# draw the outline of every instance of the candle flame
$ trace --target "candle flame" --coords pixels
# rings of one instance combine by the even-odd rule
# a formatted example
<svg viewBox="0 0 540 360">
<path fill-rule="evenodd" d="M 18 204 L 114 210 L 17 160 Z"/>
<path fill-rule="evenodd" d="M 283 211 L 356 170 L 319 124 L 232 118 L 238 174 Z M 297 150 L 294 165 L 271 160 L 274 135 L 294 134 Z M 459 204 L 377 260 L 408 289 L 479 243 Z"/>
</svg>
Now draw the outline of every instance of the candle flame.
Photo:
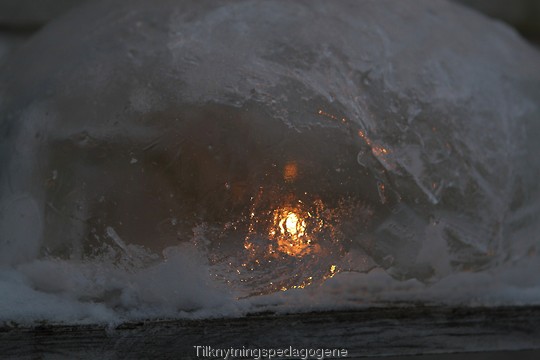
<svg viewBox="0 0 540 360">
<path fill-rule="evenodd" d="M 300 219 L 296 213 L 292 212 L 288 212 L 287 216 L 280 220 L 279 225 L 282 235 L 288 234 L 293 237 L 302 237 L 304 234 L 306 226 L 305 221 Z"/>
<path fill-rule="evenodd" d="M 245 262 L 245 266 L 238 261 L 234 270 L 243 286 L 252 288 L 250 295 L 265 294 L 274 291 L 304 288 L 331 278 L 341 271 L 340 265 L 333 262 L 345 252 L 344 243 L 347 239 L 341 228 L 342 221 L 353 217 L 371 218 L 371 211 L 361 203 L 346 199 L 330 207 L 317 197 L 310 197 L 306 192 L 301 199 L 292 195 L 276 196 L 266 203 L 261 203 L 263 192 L 261 188 L 259 196 L 254 198 L 252 208 L 246 215 L 248 226 L 240 259 Z"/>
<path fill-rule="evenodd" d="M 316 246 L 313 245 L 310 237 L 306 234 L 307 226 L 304 216 L 298 211 L 290 209 L 278 209 L 274 211 L 274 221 L 269 233 L 270 238 L 275 237 L 278 245 L 277 250 L 290 256 L 300 257 L 312 252 L 316 252 Z M 277 227 L 279 230 L 279 235 L 276 237 L 277 232 L 273 229 Z"/>
</svg>

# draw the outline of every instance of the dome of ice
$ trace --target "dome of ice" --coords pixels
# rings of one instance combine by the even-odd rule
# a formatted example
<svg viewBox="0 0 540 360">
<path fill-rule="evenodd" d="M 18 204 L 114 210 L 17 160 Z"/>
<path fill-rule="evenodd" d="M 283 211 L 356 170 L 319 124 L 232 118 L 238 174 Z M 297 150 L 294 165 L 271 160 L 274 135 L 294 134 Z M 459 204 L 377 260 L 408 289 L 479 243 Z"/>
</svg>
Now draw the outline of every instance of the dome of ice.
<svg viewBox="0 0 540 360">
<path fill-rule="evenodd" d="M 385 277 L 378 286 L 391 282 L 430 286 L 462 273 L 486 274 L 524 262 L 538 270 L 538 194 L 540 118 L 540 55 L 510 28 L 446 1 L 224 1 L 220 2 L 136 0 L 91 2 L 49 25 L 9 59 L 0 72 L 0 261 L 2 285 L 14 298 L 44 296 L 42 303 L 61 301 L 98 304 L 102 313 L 150 304 L 154 308 L 190 310 L 224 305 L 223 297 L 240 298 L 330 282 L 342 284 L 353 275 L 352 288 L 362 287 L 367 273 Z M 90 318 L 99 310 L 85 310 Z"/>
</svg>

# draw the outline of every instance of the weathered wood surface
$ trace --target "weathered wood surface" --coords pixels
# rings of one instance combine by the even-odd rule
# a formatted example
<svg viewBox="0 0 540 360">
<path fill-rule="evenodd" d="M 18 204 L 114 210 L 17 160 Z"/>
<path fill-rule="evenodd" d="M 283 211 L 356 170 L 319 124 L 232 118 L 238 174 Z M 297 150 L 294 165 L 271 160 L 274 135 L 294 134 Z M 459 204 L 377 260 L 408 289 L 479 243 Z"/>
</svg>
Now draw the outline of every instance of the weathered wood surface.
<svg viewBox="0 0 540 360">
<path fill-rule="evenodd" d="M 210 346 L 217 348 L 287 348 L 291 346 L 298 348 L 346 348 L 350 357 L 403 354 L 438 353 L 540 349 L 540 307 L 460 308 L 409 306 L 364 309 L 359 311 L 316 313 L 284 315 L 260 314 L 233 319 L 189 320 L 165 320 L 123 324 L 114 328 L 96 325 L 80 326 L 41 325 L 32 328 L 4 327 L 0 329 L 0 358 L 29 359 L 39 358 L 52 359 L 58 358 L 107 359 L 134 358 L 147 359 L 168 358 L 175 359 L 196 358 L 195 345 Z"/>
</svg>

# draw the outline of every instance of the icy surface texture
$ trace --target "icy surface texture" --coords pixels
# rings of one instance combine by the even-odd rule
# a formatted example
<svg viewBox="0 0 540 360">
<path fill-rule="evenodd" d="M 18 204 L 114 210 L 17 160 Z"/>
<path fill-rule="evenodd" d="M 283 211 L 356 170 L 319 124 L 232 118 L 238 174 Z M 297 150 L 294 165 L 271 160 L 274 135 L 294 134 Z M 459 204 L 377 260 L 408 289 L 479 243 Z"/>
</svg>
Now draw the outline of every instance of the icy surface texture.
<svg viewBox="0 0 540 360">
<path fill-rule="evenodd" d="M 441 1 L 264 1 L 105 1 L 85 6 L 44 29 L 2 68 L 0 78 L 0 262 L 33 290 L 100 302 L 122 310 L 160 302 L 145 295 L 149 290 L 183 310 L 216 305 L 191 289 L 205 283 L 212 298 L 214 280 L 241 297 L 315 285 L 343 271 L 366 273 L 380 267 L 394 279 L 430 283 L 463 271 L 485 271 L 522 262 L 537 264 L 540 71 L 540 55 L 510 29 L 452 3 Z M 73 275 L 64 286 L 52 287 L 44 274 L 59 276 L 66 267 Z M 196 249 L 197 266 L 186 264 L 181 249 Z M 182 273 L 175 284 L 155 282 L 164 266 L 163 279 L 174 279 L 174 270 Z M 97 276 L 111 265 L 113 279 Z M 196 271 L 197 281 L 183 275 Z"/>
</svg>

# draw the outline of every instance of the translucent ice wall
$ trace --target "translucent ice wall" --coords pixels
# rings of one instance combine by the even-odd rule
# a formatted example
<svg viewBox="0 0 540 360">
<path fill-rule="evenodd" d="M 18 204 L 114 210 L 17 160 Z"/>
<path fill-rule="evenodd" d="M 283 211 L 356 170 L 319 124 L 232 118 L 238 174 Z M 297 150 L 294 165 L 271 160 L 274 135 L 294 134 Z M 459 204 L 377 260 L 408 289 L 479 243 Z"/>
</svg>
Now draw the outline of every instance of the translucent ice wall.
<svg viewBox="0 0 540 360">
<path fill-rule="evenodd" d="M 531 274 L 538 269 L 538 207 L 540 55 L 510 29 L 452 3 L 441 1 L 250 2 L 159 1 L 105 1 L 81 7 L 45 28 L 5 63 L 0 74 L 0 248 L 1 284 L 11 294 L 0 308 L 0 318 L 101 319 L 117 314 L 175 316 L 181 311 L 224 314 L 270 304 L 294 305 L 360 303 L 390 299 L 444 301 L 452 293 L 454 301 L 539 302 L 538 283 Z M 71 304 L 41 311 L 12 305 L 24 297 L 41 299 L 41 304 Z"/>
</svg>

